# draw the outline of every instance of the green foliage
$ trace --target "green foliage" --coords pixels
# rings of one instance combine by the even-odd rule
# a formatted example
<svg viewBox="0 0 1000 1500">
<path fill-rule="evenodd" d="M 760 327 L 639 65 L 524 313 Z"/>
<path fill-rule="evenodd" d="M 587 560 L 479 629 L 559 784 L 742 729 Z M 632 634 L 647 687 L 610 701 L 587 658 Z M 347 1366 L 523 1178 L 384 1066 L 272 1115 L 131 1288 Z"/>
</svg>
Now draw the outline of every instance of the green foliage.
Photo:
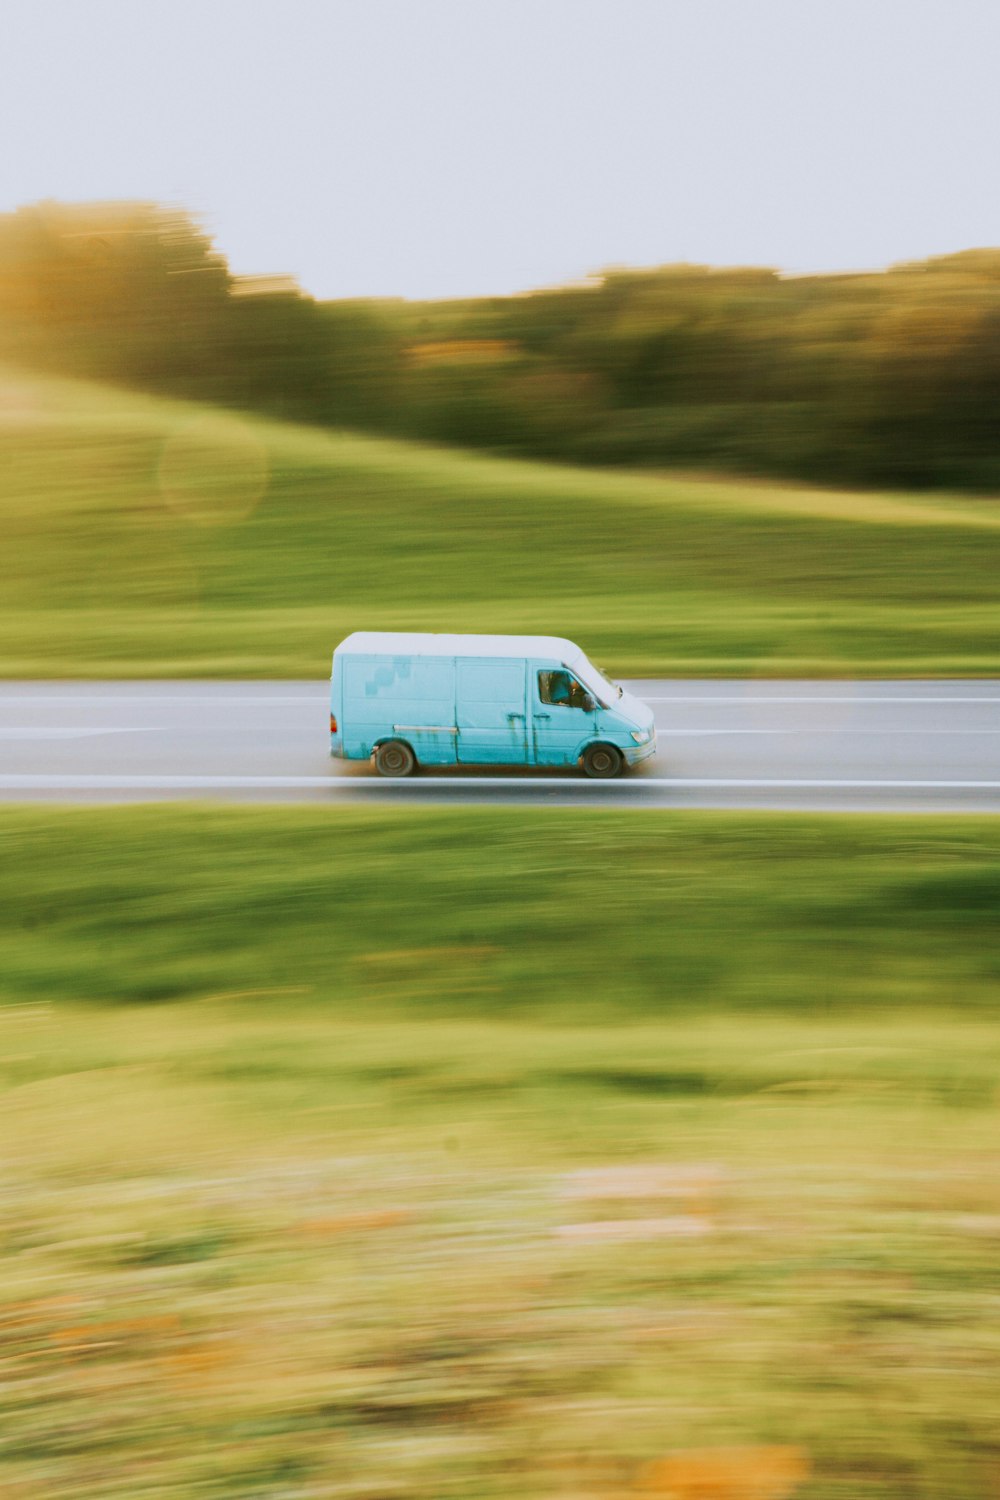
<svg viewBox="0 0 1000 1500">
<path fill-rule="evenodd" d="M 1000 670 L 996 612 L 1000 520 L 985 503 L 597 471 L 442 451 L 411 443 L 334 434 L 91 385 L 9 375 L 0 380 L 3 478 L 0 501 L 6 568 L 0 624 L 0 671 L 6 676 L 322 676 L 333 644 L 354 628 L 558 633 L 576 639 L 618 676 L 661 673 L 788 675 L 991 674 Z"/>
<path fill-rule="evenodd" d="M 111 379 L 130 386 L 259 407 L 284 415 L 329 416 L 328 353 L 320 310 L 289 282 L 232 279 L 225 262 L 189 214 L 150 203 L 116 202 L 68 205 L 49 202 L 0 216 L 0 356 L 52 371 Z"/>
<path fill-rule="evenodd" d="M 1000 488 L 1000 440 L 994 418 L 1000 386 L 1000 282 L 995 274 L 998 252 L 972 252 L 878 274 L 784 279 L 773 272 L 682 267 L 607 273 L 588 288 L 548 292 L 502 304 L 463 304 L 460 318 L 452 308 L 420 309 L 421 337 L 453 340 L 501 339 L 554 376 L 586 382 L 591 410 L 577 431 L 528 425 L 512 439 L 500 422 L 493 430 L 493 445 L 596 463 L 690 465 L 742 472 L 897 485 Z M 501 404 L 504 374 L 497 369 L 492 385 L 495 403 Z M 409 377 L 417 391 L 429 378 L 417 368 Z"/>
<path fill-rule="evenodd" d="M 187 216 L 143 203 L 65 205 L 46 203 L 0 217 L 0 338 L 5 354 L 32 357 L 51 367 L 108 376 L 136 384 L 165 383 L 184 375 L 195 381 L 191 394 L 201 394 L 197 382 L 223 355 L 221 336 L 229 303 L 230 278 L 224 262 Z"/>
<path fill-rule="evenodd" d="M 317 304 L 286 279 L 236 279 L 189 215 L 142 203 L 64 205 L 45 203 L 0 217 L 0 356 L 65 373 L 84 374 L 333 426 L 349 426 L 500 452 L 596 464 L 706 467 L 731 472 L 910 487 L 1000 488 L 1000 250 L 971 251 L 871 274 L 785 278 L 767 269 L 683 266 L 605 273 L 586 285 L 516 297 L 420 304 L 392 301 Z"/>
</svg>

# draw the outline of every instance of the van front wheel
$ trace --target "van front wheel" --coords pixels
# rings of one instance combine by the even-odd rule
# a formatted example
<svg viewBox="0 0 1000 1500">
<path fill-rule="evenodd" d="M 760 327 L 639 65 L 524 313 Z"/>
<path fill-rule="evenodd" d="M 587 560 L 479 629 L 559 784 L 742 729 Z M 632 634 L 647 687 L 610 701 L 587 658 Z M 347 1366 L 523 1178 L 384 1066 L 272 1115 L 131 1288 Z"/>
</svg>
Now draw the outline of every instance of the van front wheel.
<svg viewBox="0 0 1000 1500">
<path fill-rule="evenodd" d="M 583 770 L 589 778 L 608 779 L 616 777 L 621 773 L 623 766 L 623 758 L 621 753 L 614 745 L 594 744 L 587 747 L 582 758 Z"/>
<path fill-rule="evenodd" d="M 398 740 L 391 740 L 378 746 L 375 752 L 375 767 L 379 774 L 385 777 L 404 777 L 413 773 L 416 764 L 414 754 L 408 745 Z"/>
</svg>

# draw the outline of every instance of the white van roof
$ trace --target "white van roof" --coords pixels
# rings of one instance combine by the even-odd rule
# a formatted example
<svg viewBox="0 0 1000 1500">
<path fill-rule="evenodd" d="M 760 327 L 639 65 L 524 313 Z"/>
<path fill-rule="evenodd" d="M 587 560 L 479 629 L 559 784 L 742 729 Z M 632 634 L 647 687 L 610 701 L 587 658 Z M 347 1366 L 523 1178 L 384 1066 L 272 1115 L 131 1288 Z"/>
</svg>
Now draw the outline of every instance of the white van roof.
<svg viewBox="0 0 1000 1500">
<path fill-rule="evenodd" d="M 461 634 L 354 632 L 337 646 L 335 654 L 381 654 L 427 656 L 533 657 L 555 659 L 568 664 L 583 655 L 581 648 L 567 639 L 547 636 L 513 635 L 465 635 Z"/>
</svg>

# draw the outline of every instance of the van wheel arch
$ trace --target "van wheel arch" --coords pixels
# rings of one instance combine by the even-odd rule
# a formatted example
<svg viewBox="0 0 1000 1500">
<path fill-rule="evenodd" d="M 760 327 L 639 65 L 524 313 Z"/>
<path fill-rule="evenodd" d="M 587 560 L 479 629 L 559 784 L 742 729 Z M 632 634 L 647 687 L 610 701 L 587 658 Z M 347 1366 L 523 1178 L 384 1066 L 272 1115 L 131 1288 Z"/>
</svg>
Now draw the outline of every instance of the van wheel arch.
<svg viewBox="0 0 1000 1500">
<path fill-rule="evenodd" d="M 409 776 L 416 771 L 418 763 L 414 750 L 408 742 L 400 738 L 393 737 L 377 742 L 373 747 L 372 755 L 376 771 L 384 777 L 399 778 Z"/>
<path fill-rule="evenodd" d="M 624 768 L 624 757 L 618 747 L 606 742 L 596 741 L 587 745 L 580 758 L 580 764 L 586 776 L 596 779 L 611 779 L 620 775 Z"/>
</svg>

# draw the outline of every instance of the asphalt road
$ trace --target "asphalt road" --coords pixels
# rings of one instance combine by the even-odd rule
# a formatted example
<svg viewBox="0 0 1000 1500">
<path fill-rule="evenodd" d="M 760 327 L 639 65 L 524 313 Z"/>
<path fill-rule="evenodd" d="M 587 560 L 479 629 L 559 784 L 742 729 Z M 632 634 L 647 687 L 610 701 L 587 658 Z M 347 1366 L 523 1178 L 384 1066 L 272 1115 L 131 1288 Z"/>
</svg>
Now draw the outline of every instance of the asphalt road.
<svg viewBox="0 0 1000 1500">
<path fill-rule="evenodd" d="M 11 683 L 0 685 L 0 801 L 118 802 L 203 799 L 234 801 L 347 803 L 536 803 L 584 806 L 833 810 L 1000 811 L 1000 681 L 813 682 L 809 681 L 632 681 L 630 688 L 655 707 L 658 755 L 631 774 L 612 783 L 592 782 L 567 772 L 451 770 L 423 773 L 408 781 L 384 781 L 365 766 L 330 761 L 327 751 L 327 684 L 323 682 L 169 682 Z"/>
</svg>

